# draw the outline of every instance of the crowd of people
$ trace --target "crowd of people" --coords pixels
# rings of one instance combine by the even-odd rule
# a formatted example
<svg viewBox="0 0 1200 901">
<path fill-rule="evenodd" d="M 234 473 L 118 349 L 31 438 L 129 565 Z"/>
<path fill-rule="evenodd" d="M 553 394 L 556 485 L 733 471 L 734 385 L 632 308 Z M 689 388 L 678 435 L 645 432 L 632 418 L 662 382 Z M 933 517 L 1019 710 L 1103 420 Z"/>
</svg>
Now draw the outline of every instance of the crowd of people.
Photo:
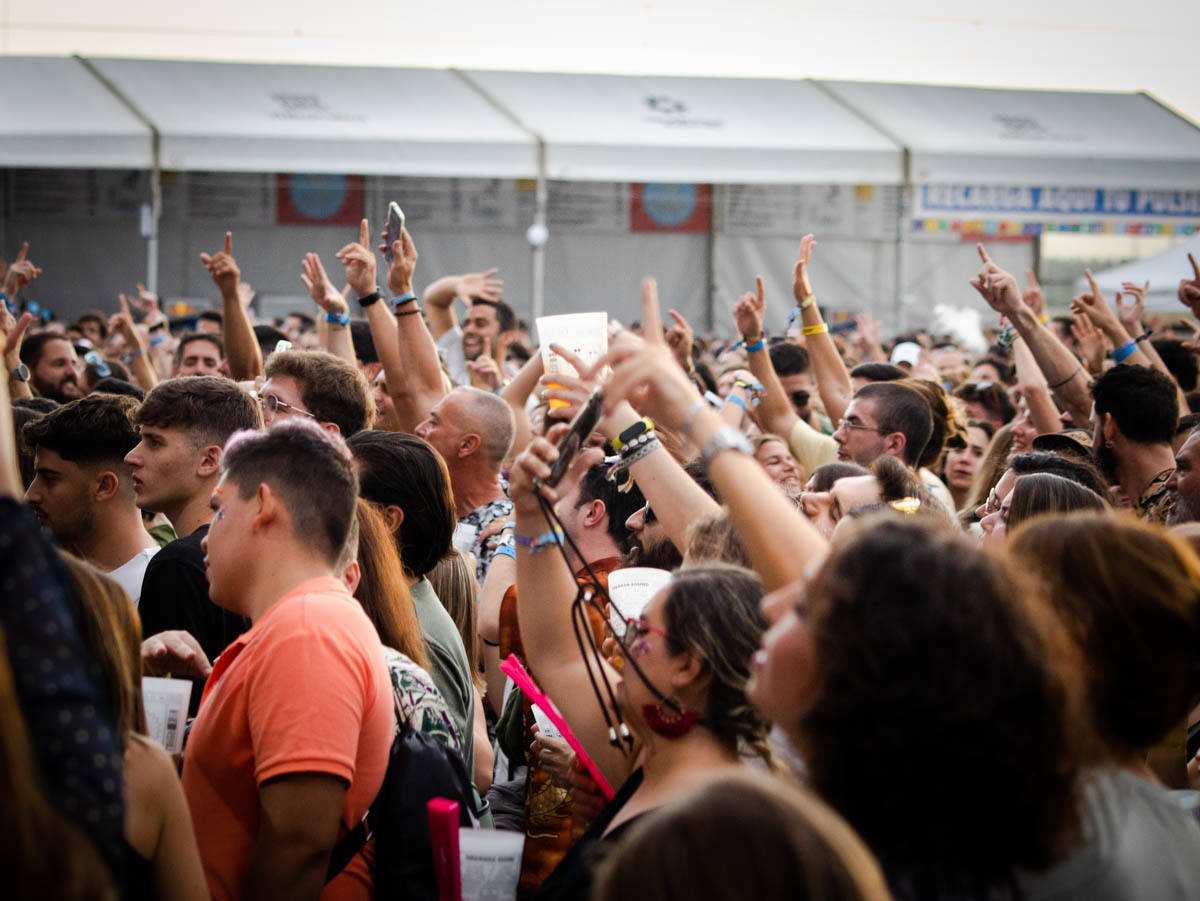
<svg viewBox="0 0 1200 901">
<path fill-rule="evenodd" d="M 1032 272 L 1025 287 L 988 257 L 962 280 L 999 316 L 981 337 L 910 332 L 885 340 L 868 314 L 850 332 L 830 330 L 809 273 L 814 237 L 799 245 L 785 333 L 767 335 L 763 279 L 729 306 L 728 336 L 699 336 L 677 311 L 664 321 L 653 279 L 644 281 L 639 321 L 608 324 L 608 350 L 596 359 L 550 344 L 575 374 L 550 371 L 493 270 L 441 277 L 416 292 L 418 252 L 410 233 L 375 249 L 365 220 L 332 278 L 317 252 L 304 255 L 300 276 L 316 307 L 259 322 L 232 243 L 201 257 L 222 299 L 212 310 L 173 320 L 141 285 L 113 313 L 87 312 L 67 322 L 30 313 L 40 271 L 25 246 L 3 269 L 4 416 L 0 416 L 0 763 L 5 874 L 18 898 L 437 898 L 426 794 L 452 795 L 464 826 L 524 834 L 517 898 L 614 899 L 1189 899 L 1200 891 L 1200 395 L 1189 321 L 1145 312 L 1146 285 L 1126 284 L 1113 303 L 1092 285 L 1053 318 Z M 149 738 L 142 677 L 192 681 L 183 753 L 174 757 Z M 633 568 L 662 577 L 631 612 L 609 597 L 618 573 Z M 1200 317 L 1200 265 L 1192 258 L 1178 289 L 1181 311 Z M 548 731 L 541 688 L 567 728 Z M 514 682 L 514 659 L 537 685 Z"/>
</svg>

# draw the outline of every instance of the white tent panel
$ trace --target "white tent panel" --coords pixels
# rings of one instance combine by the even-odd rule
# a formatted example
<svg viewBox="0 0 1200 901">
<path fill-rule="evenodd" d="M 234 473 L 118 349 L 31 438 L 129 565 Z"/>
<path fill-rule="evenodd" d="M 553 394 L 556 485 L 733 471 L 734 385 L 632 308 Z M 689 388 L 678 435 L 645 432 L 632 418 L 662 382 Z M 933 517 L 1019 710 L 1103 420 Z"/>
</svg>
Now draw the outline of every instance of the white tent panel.
<svg viewBox="0 0 1200 901">
<path fill-rule="evenodd" d="M 0 103 L 8 113 L 0 138 L 0 167 L 76 168 L 151 168 L 151 131 L 75 58 L 13 57 L 0 57 Z"/>
<path fill-rule="evenodd" d="M 453 72 L 427 69 L 363 68 L 237 64 L 121 59 L 94 60 L 95 65 L 157 126 L 162 136 L 162 164 L 164 169 L 251 172 L 303 172 L 505 177 L 531 177 L 536 173 L 533 141 Z"/>
<path fill-rule="evenodd" d="M 790 80 L 694 78 L 482 71 L 469 71 L 467 75 L 547 142 L 549 177 L 560 179 L 632 181 L 752 183 L 848 183 L 897 184 L 901 178 L 901 151 L 897 146 L 810 82 Z"/>
<path fill-rule="evenodd" d="M 1121 288 L 1122 282 L 1133 282 L 1139 285 L 1149 281 L 1151 287 L 1147 294 L 1147 310 L 1185 315 L 1188 310 L 1179 303 L 1177 292 L 1180 280 L 1195 278 L 1188 257 L 1189 252 L 1200 261 L 1200 231 L 1189 238 L 1166 251 L 1094 274 L 1098 287 L 1111 299 Z M 1091 290 L 1084 275 L 1075 281 L 1076 294 Z"/>
<path fill-rule="evenodd" d="M 846 82 L 827 82 L 829 89 L 912 150 L 912 181 L 919 183 L 950 184 L 960 183 L 1169 189 L 1188 189 L 1200 184 L 1200 130 L 1144 94 L 989 89 L 968 87 Z"/>
</svg>

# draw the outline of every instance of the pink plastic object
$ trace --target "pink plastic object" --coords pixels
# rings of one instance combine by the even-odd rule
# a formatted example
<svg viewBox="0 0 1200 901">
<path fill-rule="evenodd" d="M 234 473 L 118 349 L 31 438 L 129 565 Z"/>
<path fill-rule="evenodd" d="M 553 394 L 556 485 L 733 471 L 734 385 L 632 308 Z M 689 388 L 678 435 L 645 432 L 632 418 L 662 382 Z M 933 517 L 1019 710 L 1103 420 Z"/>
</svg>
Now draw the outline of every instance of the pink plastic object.
<svg viewBox="0 0 1200 901">
<path fill-rule="evenodd" d="M 533 704 L 537 705 L 558 729 L 563 739 L 568 743 L 597 785 L 606 800 L 611 801 L 616 793 L 587 753 L 551 699 L 540 689 L 515 655 L 510 655 L 500 665 L 501 671 L 512 678 L 517 687 L 521 689 Z"/>
<path fill-rule="evenodd" d="M 434 798 L 427 803 L 427 815 L 433 852 L 436 877 L 440 901 L 462 901 L 459 835 L 459 806 L 457 802 L 443 798 Z"/>
</svg>

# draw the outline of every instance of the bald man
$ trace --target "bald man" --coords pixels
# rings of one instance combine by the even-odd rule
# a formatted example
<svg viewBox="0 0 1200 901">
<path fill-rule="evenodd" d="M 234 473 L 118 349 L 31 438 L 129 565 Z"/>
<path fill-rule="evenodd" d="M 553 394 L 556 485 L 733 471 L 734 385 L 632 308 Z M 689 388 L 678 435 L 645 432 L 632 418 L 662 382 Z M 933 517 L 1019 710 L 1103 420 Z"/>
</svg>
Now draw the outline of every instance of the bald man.
<svg viewBox="0 0 1200 901">
<path fill-rule="evenodd" d="M 515 418 L 509 405 L 498 396 L 475 388 L 459 387 L 441 399 L 415 431 L 441 454 L 447 465 L 458 518 L 453 544 L 463 553 L 473 553 L 477 561 L 477 577 L 481 586 L 497 547 L 512 543 L 511 531 L 507 530 L 489 541 L 488 527 L 496 520 L 511 520 L 513 508 L 501 476 L 501 468 L 512 447 L 515 434 Z"/>
</svg>

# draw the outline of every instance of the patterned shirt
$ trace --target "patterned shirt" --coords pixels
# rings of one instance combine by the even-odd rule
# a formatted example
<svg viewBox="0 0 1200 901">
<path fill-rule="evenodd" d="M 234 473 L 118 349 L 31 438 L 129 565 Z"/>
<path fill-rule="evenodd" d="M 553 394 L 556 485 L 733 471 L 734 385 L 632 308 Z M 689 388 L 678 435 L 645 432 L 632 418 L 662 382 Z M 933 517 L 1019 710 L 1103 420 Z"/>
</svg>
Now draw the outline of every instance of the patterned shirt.
<svg viewBox="0 0 1200 901">
<path fill-rule="evenodd" d="M 476 508 L 458 520 L 453 539 L 454 546 L 463 554 L 470 553 L 476 557 L 476 579 L 481 587 L 491 561 L 500 546 L 514 546 L 512 530 L 506 529 L 496 534 L 483 537 L 484 533 L 494 520 L 512 521 L 513 517 L 513 502 L 506 496 Z"/>
<path fill-rule="evenodd" d="M 428 735 L 455 752 L 461 757 L 463 737 L 459 736 L 448 707 L 429 674 L 404 654 L 386 646 L 384 650 L 393 689 L 398 732 L 402 722 L 407 722 L 417 731 Z"/>
<path fill-rule="evenodd" d="M 1166 483 L 1174 471 L 1174 467 L 1159 472 L 1143 491 L 1133 506 L 1134 511 L 1138 517 L 1154 523 L 1165 524 L 1168 516 L 1174 505 L 1174 495 L 1166 488 Z"/>
</svg>

